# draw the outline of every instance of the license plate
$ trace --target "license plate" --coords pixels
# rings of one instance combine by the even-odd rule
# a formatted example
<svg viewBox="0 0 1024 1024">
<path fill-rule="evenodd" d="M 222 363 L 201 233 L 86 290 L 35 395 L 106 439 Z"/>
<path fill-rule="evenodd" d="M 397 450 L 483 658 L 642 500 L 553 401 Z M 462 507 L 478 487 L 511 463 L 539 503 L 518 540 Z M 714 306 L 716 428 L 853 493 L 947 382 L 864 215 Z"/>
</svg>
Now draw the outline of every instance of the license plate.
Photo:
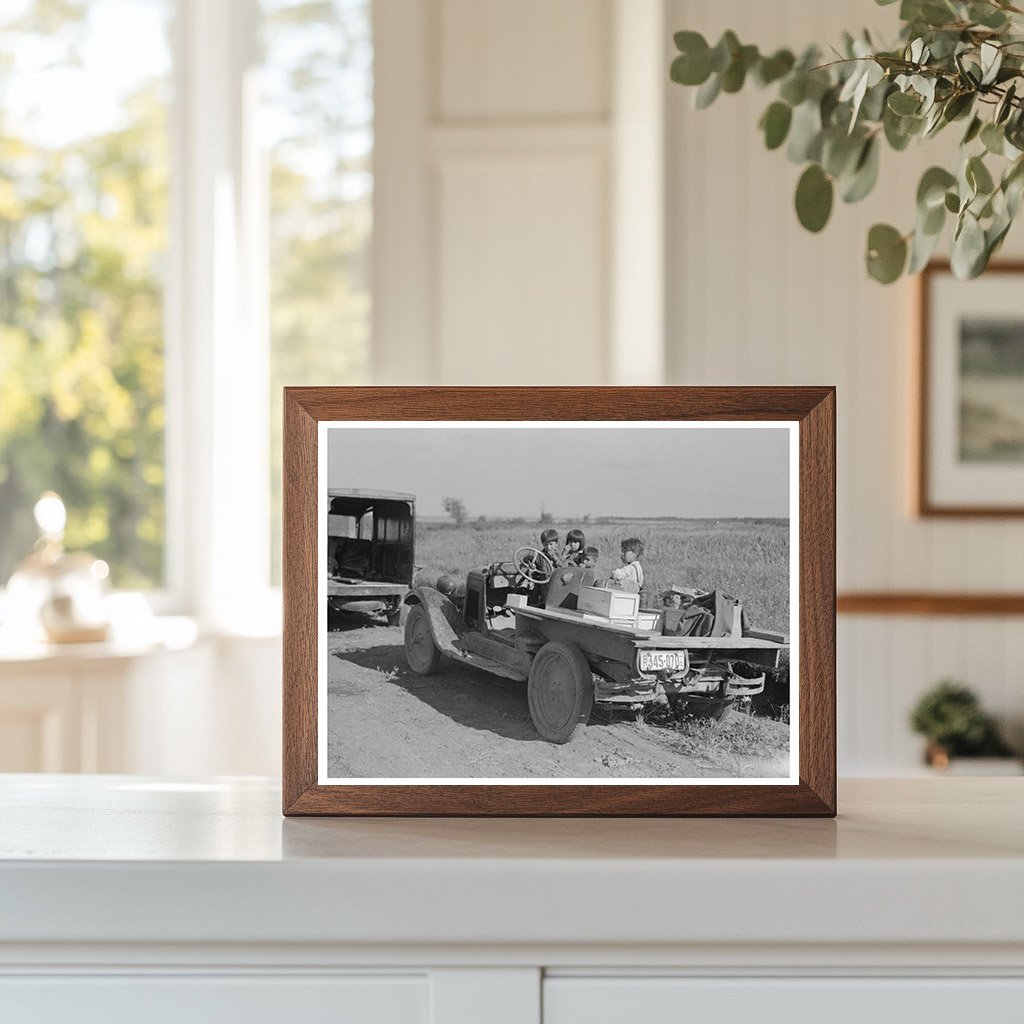
<svg viewBox="0 0 1024 1024">
<path fill-rule="evenodd" d="M 653 673 L 661 671 L 685 671 L 688 666 L 687 655 L 685 651 L 674 651 L 640 650 L 639 655 L 639 672 L 644 673 Z"/>
</svg>

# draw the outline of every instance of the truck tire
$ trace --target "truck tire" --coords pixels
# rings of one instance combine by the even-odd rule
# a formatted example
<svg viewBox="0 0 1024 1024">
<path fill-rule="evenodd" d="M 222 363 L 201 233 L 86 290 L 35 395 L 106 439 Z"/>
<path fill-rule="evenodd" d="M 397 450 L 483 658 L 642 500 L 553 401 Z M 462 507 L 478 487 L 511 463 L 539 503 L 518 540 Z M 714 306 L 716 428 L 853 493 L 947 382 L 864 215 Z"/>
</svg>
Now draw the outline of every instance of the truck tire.
<svg viewBox="0 0 1024 1024">
<path fill-rule="evenodd" d="M 441 654 L 435 643 L 427 611 L 420 604 L 412 605 L 405 623 L 404 644 L 407 662 L 411 670 L 418 674 L 426 676 L 434 674 L 440 665 Z"/>
<path fill-rule="evenodd" d="M 553 743 L 563 744 L 569 742 L 580 728 L 589 721 L 594 699 L 594 684 L 590 667 L 583 653 L 573 644 L 552 640 L 540 648 L 532 663 L 528 681 L 528 702 L 531 719 L 542 738 Z"/>
</svg>

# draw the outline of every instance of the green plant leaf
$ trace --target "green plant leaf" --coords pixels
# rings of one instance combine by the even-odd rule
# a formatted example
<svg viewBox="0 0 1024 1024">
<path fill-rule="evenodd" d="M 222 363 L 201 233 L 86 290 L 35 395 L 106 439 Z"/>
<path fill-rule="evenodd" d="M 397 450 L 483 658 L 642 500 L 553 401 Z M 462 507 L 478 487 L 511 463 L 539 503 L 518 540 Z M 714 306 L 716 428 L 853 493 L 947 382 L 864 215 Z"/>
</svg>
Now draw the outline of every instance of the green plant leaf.
<svg viewBox="0 0 1024 1024">
<path fill-rule="evenodd" d="M 818 232 L 824 228 L 830 217 L 833 203 L 834 191 L 832 181 L 817 164 L 811 164 L 802 174 L 797 186 L 795 197 L 795 205 L 798 218 L 804 228 L 812 232 Z"/>
<path fill-rule="evenodd" d="M 927 169 L 922 176 L 919 183 L 916 199 L 919 210 L 926 212 L 931 209 L 943 205 L 947 190 L 956 184 L 957 180 L 953 174 L 941 167 L 934 166 Z"/>
<path fill-rule="evenodd" d="M 981 82 L 982 86 L 989 86 L 995 82 L 1002 63 L 1002 49 L 989 41 L 981 44 L 979 53 L 983 75 Z"/>
<path fill-rule="evenodd" d="M 862 152 L 865 141 L 864 132 L 853 138 L 837 126 L 831 126 L 823 130 L 822 141 L 821 163 L 827 174 L 837 179 L 852 171 Z"/>
<path fill-rule="evenodd" d="M 923 119 L 919 117 L 902 117 L 893 113 L 891 109 L 886 109 L 883 114 L 883 127 L 886 140 L 895 151 L 903 151 L 923 124 Z"/>
<path fill-rule="evenodd" d="M 681 31 L 674 34 L 675 45 L 681 54 L 672 61 L 670 76 L 672 80 L 681 84 L 691 86 L 703 84 L 711 73 L 711 51 L 704 37 L 699 33 L 691 31 Z"/>
<path fill-rule="evenodd" d="M 1001 124 L 1007 120 L 1012 110 L 1012 104 L 1016 94 L 1016 82 L 1011 82 L 1006 89 L 1003 95 L 999 101 L 996 108 L 993 119 L 996 124 Z"/>
<path fill-rule="evenodd" d="M 733 30 L 726 30 L 712 51 L 711 58 L 713 71 L 720 74 L 728 68 L 736 55 L 742 48 L 740 41 Z"/>
<path fill-rule="evenodd" d="M 1005 140 L 1005 134 L 1003 129 L 1000 125 L 989 122 L 983 126 L 980 133 L 980 138 L 987 151 L 995 155 L 1002 155 L 1004 150 Z"/>
<path fill-rule="evenodd" d="M 907 245 L 905 240 L 897 229 L 887 224 L 876 224 L 869 230 L 867 242 L 866 265 L 869 275 L 875 280 L 883 284 L 888 284 L 898 279 L 902 273 L 907 260 Z"/>
<path fill-rule="evenodd" d="M 822 149 L 822 127 L 818 102 L 807 100 L 794 110 L 788 138 L 787 155 L 792 162 L 797 163 L 816 160 L 820 157 Z"/>
<path fill-rule="evenodd" d="M 959 212 L 961 203 L 958 194 L 955 192 L 947 192 L 944 201 L 945 208 L 951 213 L 958 214 Z"/>
<path fill-rule="evenodd" d="M 994 188 L 994 183 L 991 175 L 980 156 L 973 156 L 968 161 L 965 174 L 968 182 L 970 183 L 976 194 L 990 194 Z"/>
<path fill-rule="evenodd" d="M 961 146 L 966 146 L 978 136 L 984 123 L 975 115 L 970 122 L 961 142 Z"/>
<path fill-rule="evenodd" d="M 928 264 L 936 249 L 941 235 L 941 231 L 930 233 L 922 230 L 920 226 L 913 233 L 911 240 L 907 273 L 916 274 Z"/>
<path fill-rule="evenodd" d="M 917 113 L 920 107 L 920 99 L 915 95 L 898 91 L 894 91 L 888 98 L 888 107 L 893 113 L 901 116 L 910 115 Z"/>
<path fill-rule="evenodd" d="M 807 79 L 805 73 L 797 71 L 787 76 L 780 87 L 779 94 L 780 98 L 795 108 L 803 103 L 807 96 Z"/>
<path fill-rule="evenodd" d="M 759 58 L 759 52 L 757 48 L 752 46 L 743 46 L 734 55 L 732 62 L 721 74 L 721 87 L 723 92 L 730 93 L 738 92 L 743 87 L 747 73 Z"/>
<path fill-rule="evenodd" d="M 864 143 L 859 158 L 852 176 L 842 191 L 842 200 L 847 203 L 856 203 L 868 195 L 874 187 L 877 181 L 880 163 L 879 156 L 880 148 L 876 137 L 871 137 Z"/>
<path fill-rule="evenodd" d="M 784 49 L 780 49 L 770 56 L 762 57 L 752 70 L 754 79 L 762 88 L 786 76 L 792 69 L 795 63 L 795 57 L 791 51 Z"/>
<path fill-rule="evenodd" d="M 975 93 L 953 94 L 943 105 L 943 118 L 948 122 L 961 119 L 971 112 L 976 98 Z"/>
<path fill-rule="evenodd" d="M 951 264 L 954 274 L 962 280 L 973 278 L 983 269 L 986 258 L 986 245 L 985 234 L 979 222 L 969 211 L 964 211 L 952 245 Z"/>
<path fill-rule="evenodd" d="M 780 101 L 774 101 L 766 110 L 762 116 L 760 126 L 764 133 L 766 149 L 771 150 L 779 148 L 785 140 L 788 133 L 792 119 L 792 108 Z"/>
<path fill-rule="evenodd" d="M 968 16 L 972 22 L 997 31 L 1006 27 L 1008 23 L 1006 15 L 990 4 L 985 2 L 975 2 L 970 4 Z"/>
<path fill-rule="evenodd" d="M 711 105 L 720 93 L 720 76 L 717 74 L 712 74 L 705 83 L 698 88 L 694 97 L 694 104 L 697 109 L 705 109 Z"/>
</svg>

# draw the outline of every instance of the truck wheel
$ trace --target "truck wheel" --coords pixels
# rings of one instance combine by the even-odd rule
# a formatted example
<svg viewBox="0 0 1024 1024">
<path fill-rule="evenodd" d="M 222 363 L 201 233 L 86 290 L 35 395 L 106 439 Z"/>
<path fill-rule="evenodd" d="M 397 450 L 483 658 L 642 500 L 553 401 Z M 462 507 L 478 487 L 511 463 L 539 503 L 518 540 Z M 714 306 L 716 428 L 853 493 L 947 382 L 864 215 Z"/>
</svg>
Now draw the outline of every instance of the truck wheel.
<svg viewBox="0 0 1024 1024">
<path fill-rule="evenodd" d="M 531 718 L 540 736 L 550 742 L 564 744 L 571 740 L 579 727 L 588 721 L 593 706 L 594 688 L 591 670 L 582 652 L 572 644 L 552 640 L 540 649 L 532 662 L 528 684 L 528 702 Z"/>
<path fill-rule="evenodd" d="M 436 646 L 426 610 L 420 605 L 413 605 L 405 622 L 404 645 L 407 662 L 412 671 L 425 676 L 434 674 L 440 665 L 441 653 Z"/>
</svg>

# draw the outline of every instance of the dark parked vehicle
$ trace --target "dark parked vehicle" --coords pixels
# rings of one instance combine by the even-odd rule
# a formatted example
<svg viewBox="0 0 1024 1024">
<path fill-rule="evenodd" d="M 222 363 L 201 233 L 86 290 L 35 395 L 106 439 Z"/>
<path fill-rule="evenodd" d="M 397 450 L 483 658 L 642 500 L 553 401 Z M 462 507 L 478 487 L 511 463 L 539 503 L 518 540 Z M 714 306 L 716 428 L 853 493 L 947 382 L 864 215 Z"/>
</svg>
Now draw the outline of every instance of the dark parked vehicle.
<svg viewBox="0 0 1024 1024">
<path fill-rule="evenodd" d="M 403 600 L 411 587 L 414 569 L 415 511 L 415 496 L 398 492 L 351 490 L 328 490 L 327 552 L 328 573 L 327 594 L 329 607 L 336 610 L 353 601 L 383 601 L 389 625 L 397 624 Z"/>
</svg>

